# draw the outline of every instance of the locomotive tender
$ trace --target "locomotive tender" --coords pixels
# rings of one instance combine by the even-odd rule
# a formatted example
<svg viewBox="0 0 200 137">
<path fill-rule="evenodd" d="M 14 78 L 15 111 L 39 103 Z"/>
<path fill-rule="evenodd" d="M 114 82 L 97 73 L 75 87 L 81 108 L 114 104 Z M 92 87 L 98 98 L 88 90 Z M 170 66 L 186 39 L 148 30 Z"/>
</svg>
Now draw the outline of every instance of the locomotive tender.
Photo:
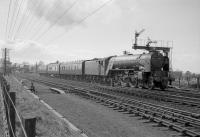
<svg viewBox="0 0 200 137">
<path fill-rule="evenodd" d="M 136 41 L 133 48 L 136 49 L 145 49 L 149 51 L 148 53 L 138 54 L 132 55 L 134 54 L 127 54 L 119 56 L 112 56 L 104 58 L 97 58 L 90 60 L 75 61 L 71 62 L 61 63 L 53 63 L 49 64 L 45 67 L 39 67 L 38 70 L 40 74 L 46 74 L 58 76 L 63 78 L 68 77 L 75 79 L 80 79 L 93 81 L 98 82 L 110 83 L 113 86 L 117 85 L 130 86 L 148 88 L 153 89 L 154 87 L 158 87 L 164 90 L 168 86 L 169 76 L 169 59 L 167 54 L 169 50 L 168 48 L 158 47 L 150 47 L 151 40 L 146 46 L 138 46 Z M 136 32 L 136 40 L 139 35 Z"/>
</svg>

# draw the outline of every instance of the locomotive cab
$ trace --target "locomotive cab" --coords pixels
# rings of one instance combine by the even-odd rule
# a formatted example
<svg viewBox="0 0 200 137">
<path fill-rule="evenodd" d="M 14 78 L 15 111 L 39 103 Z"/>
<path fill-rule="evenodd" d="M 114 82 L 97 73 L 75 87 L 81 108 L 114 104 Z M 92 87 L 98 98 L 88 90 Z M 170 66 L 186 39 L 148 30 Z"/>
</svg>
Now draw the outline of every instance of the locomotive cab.
<svg viewBox="0 0 200 137">
<path fill-rule="evenodd" d="M 161 87 L 159 88 L 163 89 L 167 88 L 168 83 L 169 67 L 169 58 L 160 53 L 160 52 L 157 51 L 152 54 L 151 63 L 151 76 L 153 79 L 153 86 L 157 87 Z"/>
</svg>

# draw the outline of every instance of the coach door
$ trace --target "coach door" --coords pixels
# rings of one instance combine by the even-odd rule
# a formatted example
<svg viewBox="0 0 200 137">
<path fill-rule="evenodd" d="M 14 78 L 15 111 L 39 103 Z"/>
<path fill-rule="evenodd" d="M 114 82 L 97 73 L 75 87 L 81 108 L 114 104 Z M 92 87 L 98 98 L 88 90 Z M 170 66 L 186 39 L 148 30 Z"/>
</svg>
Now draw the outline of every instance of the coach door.
<svg viewBox="0 0 200 137">
<path fill-rule="evenodd" d="M 101 60 L 99 61 L 99 65 L 98 69 L 99 75 L 103 75 L 104 73 L 104 65 L 103 60 Z"/>
</svg>

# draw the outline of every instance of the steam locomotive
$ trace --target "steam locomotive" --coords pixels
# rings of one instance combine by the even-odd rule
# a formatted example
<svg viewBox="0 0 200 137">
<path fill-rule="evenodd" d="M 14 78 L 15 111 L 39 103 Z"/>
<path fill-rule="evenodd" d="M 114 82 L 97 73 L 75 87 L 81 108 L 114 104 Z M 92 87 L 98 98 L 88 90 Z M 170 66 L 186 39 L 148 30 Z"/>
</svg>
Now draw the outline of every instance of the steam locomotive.
<svg viewBox="0 0 200 137">
<path fill-rule="evenodd" d="M 45 74 L 51 75 L 58 76 L 62 78 L 66 78 L 80 79 L 98 82 L 108 83 L 114 86 L 120 85 L 121 86 L 129 86 L 147 88 L 152 89 L 156 87 L 163 89 L 167 88 L 169 79 L 169 59 L 167 53 L 169 52 L 169 48 L 163 47 L 151 47 L 150 45 L 153 41 L 149 41 L 146 46 L 137 46 L 137 38 L 139 35 L 139 33 L 135 33 L 136 39 L 133 49 L 144 49 L 148 51 L 148 53 L 138 54 L 132 55 L 134 54 L 126 54 L 119 56 L 112 56 L 104 58 L 97 58 L 89 60 L 75 61 L 71 62 L 59 63 L 58 62 L 49 64 L 46 66 L 39 66 L 38 70 L 40 74 Z"/>
<path fill-rule="evenodd" d="M 90 60 L 86 60 L 70 62 L 62 63 L 51 63 L 44 67 L 39 67 L 38 70 L 40 74 L 45 74 L 57 76 L 64 78 L 68 77 L 75 79 L 81 79 L 99 82 L 109 83 L 113 86 L 119 85 L 124 86 L 130 86 L 148 88 L 161 87 L 159 88 L 164 89 L 168 86 L 169 61 L 168 57 L 164 56 L 159 52 L 153 50 L 153 52 L 134 55 L 132 54 L 128 54 L 120 56 L 113 56 L 105 58 L 98 58 Z"/>
</svg>

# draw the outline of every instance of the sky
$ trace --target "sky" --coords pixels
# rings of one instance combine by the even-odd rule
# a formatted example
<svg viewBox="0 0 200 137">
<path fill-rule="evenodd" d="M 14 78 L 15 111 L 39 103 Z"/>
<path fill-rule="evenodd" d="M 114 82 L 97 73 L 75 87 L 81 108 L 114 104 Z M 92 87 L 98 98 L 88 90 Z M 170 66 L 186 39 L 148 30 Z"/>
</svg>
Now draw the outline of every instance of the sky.
<svg viewBox="0 0 200 137">
<path fill-rule="evenodd" d="M 174 70 L 192 71 L 190 72 L 200 73 L 200 2 L 199 0 L 112 0 L 106 3 L 109 0 L 27 0 L 23 0 L 19 12 L 17 12 L 17 0 L 12 0 L 8 22 L 7 21 L 9 5 L 9 0 L 0 0 L 0 47 L 5 48 L 6 47 L 10 49 L 10 57 L 12 62 L 22 62 L 24 61 L 32 63 L 43 61 L 46 63 L 54 62 L 58 60 L 62 62 L 67 61 L 85 59 L 90 59 L 98 57 L 105 57 L 113 55 L 121 55 L 124 50 L 126 50 L 132 53 L 141 53 L 141 51 L 136 51 L 132 49 L 135 30 L 139 31 L 142 29 L 146 29 L 141 35 L 142 40 L 143 39 L 151 38 L 153 40 L 162 40 L 166 43 L 172 41 L 169 46 L 172 46 L 172 66 Z M 19 1 L 18 5 L 20 5 L 20 0 Z"/>
</svg>

